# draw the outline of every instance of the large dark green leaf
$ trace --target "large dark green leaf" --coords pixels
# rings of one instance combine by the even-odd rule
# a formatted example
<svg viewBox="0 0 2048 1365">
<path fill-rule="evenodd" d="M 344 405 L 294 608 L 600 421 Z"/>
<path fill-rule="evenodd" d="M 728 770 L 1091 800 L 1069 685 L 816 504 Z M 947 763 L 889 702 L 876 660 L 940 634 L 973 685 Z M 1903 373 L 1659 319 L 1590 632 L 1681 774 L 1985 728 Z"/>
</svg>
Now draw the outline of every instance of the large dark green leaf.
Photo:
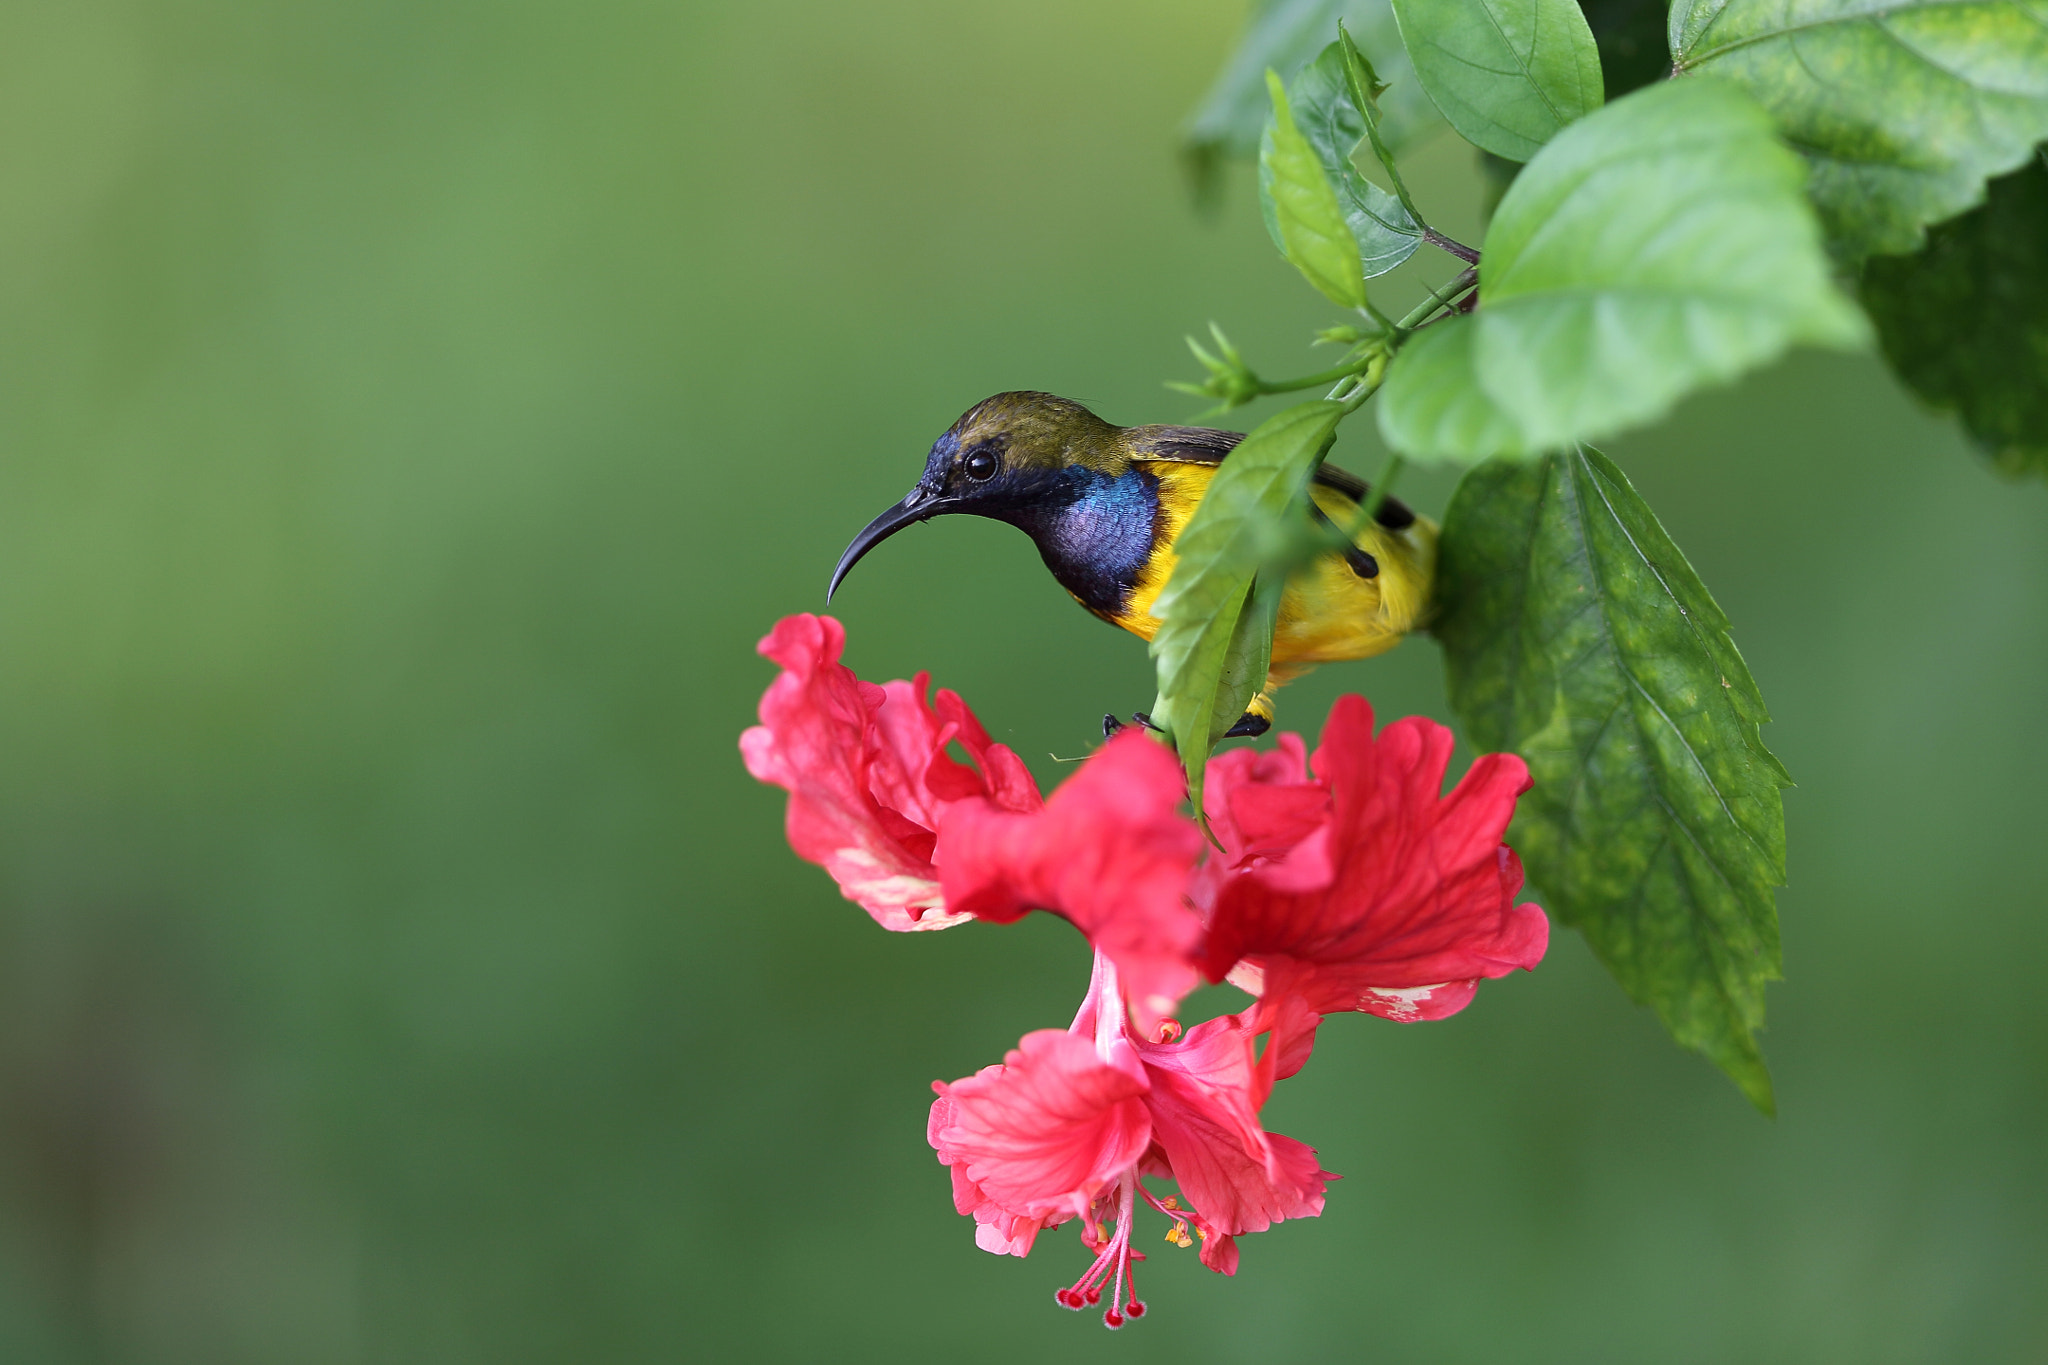
<svg viewBox="0 0 2048 1365">
<path fill-rule="evenodd" d="M 1873 258 L 1864 269 L 1862 293 L 1888 360 L 1905 381 L 1933 406 L 1957 411 L 1970 434 L 2006 473 L 2048 476 L 2048 159 L 2038 155 L 2025 169 L 1989 183 L 1985 205 L 1929 231 L 1927 245 L 1915 256 Z"/>
<path fill-rule="evenodd" d="M 1563 126 L 1601 105 L 1603 97 L 1601 65 L 1595 40 L 1575 0 L 1393 0 L 1393 9 L 1420 83 L 1443 115 L 1459 133 L 1484 150 L 1515 161 L 1526 161 Z"/>
<path fill-rule="evenodd" d="M 1367 301 L 1361 252 L 1320 153 L 1294 119 L 1286 90 L 1276 73 L 1267 73 L 1273 115 L 1262 140 L 1259 164 L 1260 203 L 1268 232 L 1285 257 L 1325 296 L 1340 305 L 1361 309 Z"/>
<path fill-rule="evenodd" d="M 1527 464 L 1491 462 L 1468 472 L 1447 510 L 1440 549 L 1438 634 L 1445 651 L 1450 699 L 1470 741 L 1481 749 L 1514 751 L 1528 762 L 1535 785 L 1519 806 L 1512 839 L 1549 911 L 1581 932 L 1633 999 L 1653 1007 L 1678 1042 L 1707 1054 L 1767 1113 L 1772 1105 L 1770 1079 L 1753 1036 L 1764 1020 L 1764 983 L 1780 975 L 1774 888 L 1785 880 L 1781 789 L 1790 779 L 1759 738 L 1765 707 L 1718 606 L 1625 477 L 1603 455 L 1585 449 Z"/>
<path fill-rule="evenodd" d="M 1368 279 L 1393 269 L 1411 256 L 1420 244 L 1422 231 L 1397 197 L 1372 183 L 1356 169 L 1351 156 L 1366 135 L 1365 119 L 1354 101 L 1345 73 L 1345 59 L 1340 44 L 1333 42 L 1287 86 L 1288 97 L 1299 131 L 1315 151 L 1358 248 L 1364 276 Z"/>
<path fill-rule="evenodd" d="M 1713 73 L 1741 82 L 1770 110 L 1790 142 L 1806 153 L 1814 168 L 1811 190 L 1836 251 L 1846 259 L 1915 250 L 1925 225 L 1950 218 L 1979 201 L 1985 178 L 2017 168 L 2048 133 L 2048 0 L 1675 0 L 1670 17 L 1670 50 L 1681 69 Z"/>
<path fill-rule="evenodd" d="M 1151 715 L 1176 743 L 1198 811 L 1207 756 L 1263 682 L 1271 634 L 1271 595 L 1261 602 L 1253 589 L 1262 565 L 1284 559 L 1289 548 L 1286 512 L 1305 489 L 1314 466 L 1329 444 L 1345 411 L 1339 403 L 1320 400 L 1289 407 L 1254 429 L 1217 469 L 1195 514 L 1176 542 L 1177 565 L 1152 609 L 1161 622 L 1151 644 L 1160 690 Z"/>
<path fill-rule="evenodd" d="M 1381 103 L 1381 133 L 1390 148 L 1398 151 L 1441 123 L 1439 114 L 1416 82 L 1388 0 L 1265 0 L 1256 9 L 1237 47 L 1190 120 L 1184 145 L 1199 190 L 1210 186 L 1222 158 L 1255 156 L 1269 113 L 1263 74 L 1269 67 L 1288 77 L 1315 58 L 1335 36 L 1340 18 L 1389 87 Z"/>
<path fill-rule="evenodd" d="M 1392 447 L 1416 458 L 1472 460 L 1493 456 L 1531 457 L 1657 419 L 1685 394 L 1768 362 L 1796 343 L 1851 348 L 1866 338 L 1864 319 L 1832 283 L 1811 207 L 1801 192 L 1804 170 L 1800 159 L 1776 141 L 1765 111 L 1729 82 L 1692 80 L 1661 83 L 1625 97 L 1565 129 L 1533 159 L 1503 197 L 1485 239 L 1477 312 L 1430 326 L 1406 343 L 1390 366 L 1377 418 Z"/>
</svg>

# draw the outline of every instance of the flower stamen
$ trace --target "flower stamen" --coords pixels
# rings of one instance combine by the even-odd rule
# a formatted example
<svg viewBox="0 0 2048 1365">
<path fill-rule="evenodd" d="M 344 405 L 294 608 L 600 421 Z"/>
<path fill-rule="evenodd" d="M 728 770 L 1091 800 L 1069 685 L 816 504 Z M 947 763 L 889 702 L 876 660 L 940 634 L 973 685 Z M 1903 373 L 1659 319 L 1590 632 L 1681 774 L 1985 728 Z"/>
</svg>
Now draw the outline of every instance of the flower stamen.
<svg viewBox="0 0 2048 1365">
<path fill-rule="evenodd" d="M 1056 1292 L 1056 1303 L 1073 1311 L 1100 1304 L 1105 1288 L 1110 1291 L 1110 1304 L 1104 1315 L 1104 1324 L 1113 1330 L 1122 1327 L 1128 1319 L 1145 1315 L 1145 1305 L 1135 1297 L 1132 1272 L 1133 1263 L 1144 1258 L 1130 1247 L 1138 1196 L 1156 1205 L 1157 1201 L 1137 1180 L 1134 1173 L 1127 1173 L 1104 1199 L 1097 1199 L 1098 1208 L 1105 1218 L 1114 1213 L 1115 1231 L 1105 1236 L 1106 1226 L 1095 1219 L 1095 1208 L 1084 1222 L 1084 1244 L 1098 1252 L 1095 1260 L 1074 1284 Z"/>
</svg>

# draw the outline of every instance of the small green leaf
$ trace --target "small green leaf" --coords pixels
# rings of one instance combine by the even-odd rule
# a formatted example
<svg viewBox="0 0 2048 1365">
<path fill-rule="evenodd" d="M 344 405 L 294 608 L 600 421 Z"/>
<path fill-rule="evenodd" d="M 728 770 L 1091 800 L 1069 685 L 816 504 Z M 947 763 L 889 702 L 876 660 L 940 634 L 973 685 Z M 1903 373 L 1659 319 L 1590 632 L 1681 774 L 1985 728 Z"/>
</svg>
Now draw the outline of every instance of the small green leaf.
<svg viewBox="0 0 2048 1365">
<path fill-rule="evenodd" d="M 1366 135 L 1366 124 L 1347 81 L 1345 55 L 1339 43 L 1332 43 L 1288 85 L 1288 100 L 1298 128 L 1314 150 L 1337 197 L 1338 204 L 1359 251 L 1364 277 L 1369 278 L 1388 272 L 1409 258 L 1421 243 L 1421 228 L 1399 200 L 1364 177 L 1352 163 L 1352 155 Z"/>
<path fill-rule="evenodd" d="M 1444 116 L 1461 135 L 1483 149 L 1515 161 L 1526 161 L 1564 126 L 1600 106 L 1604 97 L 1598 46 L 1575 0 L 1393 0 L 1393 8 L 1419 81 Z"/>
<path fill-rule="evenodd" d="M 1265 0 L 1256 10 L 1234 52 L 1189 121 L 1183 147 L 1198 193 L 1212 191 L 1221 162 L 1227 157 L 1253 157 L 1257 152 L 1269 109 L 1263 74 L 1269 68 L 1291 75 L 1317 56 L 1334 36 L 1340 18 L 1390 87 L 1381 105 L 1380 135 L 1397 152 L 1440 125 L 1441 118 L 1415 79 L 1388 0 Z"/>
<path fill-rule="evenodd" d="M 1177 565 L 1152 610 L 1161 623 L 1151 643 L 1160 689 L 1151 717 L 1175 739 L 1198 811 L 1207 754 L 1263 683 L 1271 633 L 1271 606 L 1254 598 L 1254 583 L 1264 565 L 1285 559 L 1285 513 L 1300 496 L 1345 411 L 1340 404 L 1319 399 L 1283 410 L 1252 431 L 1218 467 L 1195 514 L 1176 542 Z"/>
<path fill-rule="evenodd" d="M 1419 210 L 1401 176 L 1394 151 L 1383 133 L 1380 100 L 1389 88 L 1341 22 L 1338 28 L 1338 59 L 1353 108 L 1361 115 L 1374 157 L 1390 181 L 1395 195 L 1412 223 L 1423 224 L 1426 220 Z"/>
<path fill-rule="evenodd" d="M 1150 645 L 1156 661 L 1160 690 L 1149 717 L 1174 743 L 1186 775 L 1194 810 L 1200 811 L 1207 759 L 1216 741 L 1215 713 L 1230 706 L 1229 695 L 1239 690 L 1260 645 L 1248 635 L 1258 616 L 1247 608 L 1254 592 L 1254 573 L 1217 570 L 1202 587 L 1198 598 L 1189 598 L 1176 617 L 1163 622 Z M 1270 654 L 1270 634 L 1262 647 Z"/>
<path fill-rule="evenodd" d="M 1865 266 L 1861 292 L 1891 366 L 1929 404 L 1958 412 L 1968 432 L 2006 474 L 2048 476 L 2048 159 L 2039 156 L 2020 172 L 1990 182 L 1985 205 L 1929 231 L 1926 248 L 1912 257 L 1875 257 Z"/>
<path fill-rule="evenodd" d="M 1491 456 L 1530 457 L 1653 421 L 1691 390 L 1728 381 L 1799 343 L 1847 348 L 1864 343 L 1866 324 L 1832 283 L 1811 208 L 1802 195 L 1803 163 L 1775 140 L 1765 112 L 1733 85 L 1709 80 L 1664 82 L 1625 97 L 1566 129 L 1529 163 L 1501 200 L 1484 245 L 1477 312 L 1431 325 L 1402 347 L 1389 369 L 1377 419 L 1390 446 L 1417 459 L 1474 460 Z"/>
<path fill-rule="evenodd" d="M 1785 882 L 1781 790 L 1791 780 L 1759 737 L 1768 713 L 1719 607 L 1620 470 L 1599 453 L 1582 449 L 1529 464 L 1485 463 L 1466 474 L 1447 511 L 1440 546 L 1438 636 L 1444 646 L 1450 701 L 1471 742 L 1481 749 L 1515 751 L 1528 762 L 1535 786 L 1520 802 L 1511 838 L 1548 910 L 1581 933 L 1632 998 L 1655 1009 L 1676 1040 L 1709 1056 L 1762 1111 L 1772 1111 L 1771 1081 L 1753 1035 L 1764 1024 L 1764 984 L 1781 974 L 1773 888 Z"/>
<path fill-rule="evenodd" d="M 1810 189 L 1835 251 L 1851 263 L 1870 253 L 1905 253 L 1919 247 L 1925 225 L 1952 217 L 1980 200 L 1985 178 L 2018 168 L 2048 132 L 2048 0 L 1891 0 L 1676 0 L 1670 14 L 1669 49 L 1682 70 L 1714 73 L 1742 84 L 1772 112 L 1789 143 L 1805 152 L 1814 167 Z"/>
<path fill-rule="evenodd" d="M 1324 169 L 1317 149 L 1296 124 L 1285 88 L 1277 74 L 1269 71 L 1267 77 L 1273 111 L 1260 150 L 1260 197 L 1268 232 L 1283 254 L 1324 296 L 1341 305 L 1362 309 L 1367 303 L 1362 259 L 1336 191 Z"/>
</svg>

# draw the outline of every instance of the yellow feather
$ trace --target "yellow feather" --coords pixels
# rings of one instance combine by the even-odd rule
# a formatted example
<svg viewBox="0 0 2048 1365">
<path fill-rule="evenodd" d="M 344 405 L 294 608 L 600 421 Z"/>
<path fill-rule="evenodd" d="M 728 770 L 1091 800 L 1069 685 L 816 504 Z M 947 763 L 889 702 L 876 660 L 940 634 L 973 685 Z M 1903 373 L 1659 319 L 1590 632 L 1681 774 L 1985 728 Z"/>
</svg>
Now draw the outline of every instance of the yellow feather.
<svg viewBox="0 0 2048 1365">
<path fill-rule="evenodd" d="M 1421 516 L 1400 532 L 1372 524 L 1355 536 L 1355 543 L 1376 559 L 1381 570 L 1375 579 L 1360 578 L 1338 554 L 1323 555 L 1295 574 L 1280 604 L 1267 683 L 1249 710 L 1271 719 L 1273 690 L 1322 663 L 1365 658 L 1387 652 L 1423 620 L 1434 570 L 1438 527 L 1434 521 Z M 1203 496 L 1217 466 L 1198 462 L 1146 460 L 1143 465 L 1159 477 L 1159 513 L 1168 534 L 1143 570 L 1121 613 L 1104 618 L 1149 642 L 1160 624 L 1150 611 L 1178 559 L 1171 550 Z M 1347 526 L 1357 519 L 1358 504 L 1337 490 L 1313 485 L 1312 495 L 1334 524 Z"/>
</svg>

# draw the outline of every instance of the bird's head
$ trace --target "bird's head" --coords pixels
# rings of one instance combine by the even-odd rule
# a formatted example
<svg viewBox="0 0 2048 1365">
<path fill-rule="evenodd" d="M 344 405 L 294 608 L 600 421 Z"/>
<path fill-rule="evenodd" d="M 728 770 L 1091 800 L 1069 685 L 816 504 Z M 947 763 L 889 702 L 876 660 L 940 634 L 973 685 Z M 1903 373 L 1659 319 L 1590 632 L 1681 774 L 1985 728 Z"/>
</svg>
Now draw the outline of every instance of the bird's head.
<svg viewBox="0 0 2048 1365">
<path fill-rule="evenodd" d="M 988 398 L 964 413 L 931 447 L 922 477 L 906 496 L 867 525 L 846 548 L 833 573 L 827 601 L 856 562 L 885 539 L 909 525 L 948 513 L 968 513 L 1029 526 L 1070 497 L 1078 470 L 1114 477 L 1125 472 L 1131 464 L 1119 441 L 1120 430 L 1077 403 L 1043 392 L 1008 392 Z"/>
</svg>

